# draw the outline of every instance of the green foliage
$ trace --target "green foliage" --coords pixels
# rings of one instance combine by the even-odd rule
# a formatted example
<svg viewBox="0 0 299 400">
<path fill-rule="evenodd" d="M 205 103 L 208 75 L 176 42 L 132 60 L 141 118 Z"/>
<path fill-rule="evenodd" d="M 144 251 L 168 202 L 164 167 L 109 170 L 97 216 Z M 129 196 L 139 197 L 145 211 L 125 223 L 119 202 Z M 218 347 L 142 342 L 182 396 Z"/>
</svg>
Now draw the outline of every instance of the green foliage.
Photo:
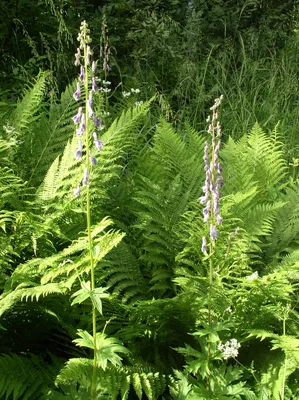
<svg viewBox="0 0 299 400">
<path fill-rule="evenodd" d="M 41 393 L 46 393 L 47 389 L 53 386 L 53 381 L 61 365 L 61 360 L 49 354 L 47 363 L 42 357 L 29 354 L 25 355 L 8 354 L 0 356 L 0 397 L 9 399 L 7 398 L 17 399 L 21 398 L 25 400 L 40 398 Z"/>
</svg>

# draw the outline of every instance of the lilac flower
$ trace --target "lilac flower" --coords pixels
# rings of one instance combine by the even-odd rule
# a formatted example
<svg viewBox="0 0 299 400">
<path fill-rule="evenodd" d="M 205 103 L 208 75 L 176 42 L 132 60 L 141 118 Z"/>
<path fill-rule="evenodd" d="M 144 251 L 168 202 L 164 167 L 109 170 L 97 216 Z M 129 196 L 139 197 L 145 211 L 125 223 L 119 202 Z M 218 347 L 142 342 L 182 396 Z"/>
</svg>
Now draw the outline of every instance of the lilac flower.
<svg viewBox="0 0 299 400">
<path fill-rule="evenodd" d="M 82 144 L 81 140 L 79 140 L 78 147 L 77 151 L 76 152 L 75 157 L 78 161 L 82 156 Z"/>
<path fill-rule="evenodd" d="M 209 200 L 206 205 L 206 206 L 203 211 L 204 218 L 204 222 L 207 222 L 209 217 L 210 206 L 211 204 L 210 200 Z"/>
<path fill-rule="evenodd" d="M 82 83 L 84 81 L 85 77 L 85 71 L 83 66 L 81 65 L 80 69 L 80 73 L 79 77 Z"/>
<path fill-rule="evenodd" d="M 89 181 L 88 174 L 88 168 L 85 168 L 84 170 L 84 174 L 82 182 L 83 185 L 88 185 Z"/>
<path fill-rule="evenodd" d="M 212 241 L 215 241 L 216 239 L 219 235 L 219 233 L 215 226 L 212 224 L 210 224 L 210 237 Z"/>
<path fill-rule="evenodd" d="M 80 125 L 79 127 L 76 131 L 77 136 L 80 137 L 81 137 L 83 133 L 84 133 L 86 128 L 85 119 L 85 114 L 83 113 L 82 112 Z"/>
<path fill-rule="evenodd" d="M 100 119 L 98 119 L 94 114 L 92 118 L 92 119 L 95 125 L 99 128 L 101 127 L 101 123 Z"/>
<path fill-rule="evenodd" d="M 92 64 L 92 71 L 95 75 L 97 72 L 97 67 L 95 61 L 93 61 Z"/>
<path fill-rule="evenodd" d="M 74 197 L 77 198 L 80 194 L 80 183 L 75 190 L 74 188 L 74 192 L 73 190 L 74 194 Z"/>
<path fill-rule="evenodd" d="M 201 250 L 203 253 L 207 253 L 207 243 L 206 238 L 204 235 L 202 238 L 202 245 Z"/>
<path fill-rule="evenodd" d="M 93 132 L 94 143 L 96 148 L 97 148 L 98 151 L 101 151 L 103 147 L 103 143 L 99 140 L 98 140 L 96 132 Z"/>
<path fill-rule="evenodd" d="M 78 81 L 77 84 L 77 89 L 76 91 L 73 95 L 74 98 L 77 102 L 80 98 L 81 92 L 80 86 L 80 84 Z"/>
<path fill-rule="evenodd" d="M 92 53 L 91 49 L 89 45 L 87 45 L 86 48 L 86 61 L 87 65 L 90 65 L 90 57 L 92 54 Z"/>
<path fill-rule="evenodd" d="M 79 107 L 78 112 L 73 118 L 72 116 L 72 120 L 73 120 L 75 124 L 78 124 L 81 119 L 82 113 L 82 107 Z"/>
<path fill-rule="evenodd" d="M 80 65 L 80 58 L 81 54 L 80 52 L 80 48 L 77 48 L 77 53 L 75 55 L 75 60 L 74 65 L 76 66 Z"/>
<path fill-rule="evenodd" d="M 92 91 L 89 92 L 88 104 L 88 108 L 89 118 L 92 118 L 94 116 L 94 112 L 92 108 Z"/>
<path fill-rule="evenodd" d="M 92 77 L 92 91 L 96 92 L 98 89 L 96 82 L 95 77 Z"/>
<path fill-rule="evenodd" d="M 97 162 L 96 158 L 91 155 L 90 156 L 90 161 L 93 166 L 94 166 L 98 163 Z"/>
</svg>

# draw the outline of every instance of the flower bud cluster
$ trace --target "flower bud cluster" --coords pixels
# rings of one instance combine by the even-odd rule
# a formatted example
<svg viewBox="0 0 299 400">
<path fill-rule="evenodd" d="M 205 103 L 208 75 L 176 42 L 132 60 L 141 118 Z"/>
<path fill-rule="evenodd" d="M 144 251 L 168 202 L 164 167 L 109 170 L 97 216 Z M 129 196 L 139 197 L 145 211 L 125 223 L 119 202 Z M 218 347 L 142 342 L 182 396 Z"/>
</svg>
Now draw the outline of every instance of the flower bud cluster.
<svg viewBox="0 0 299 400">
<path fill-rule="evenodd" d="M 219 206 L 220 190 L 223 186 L 222 171 L 221 163 L 219 161 L 219 152 L 221 144 L 221 128 L 220 123 L 218 120 L 218 107 L 219 107 L 224 96 L 221 96 L 216 99 L 214 104 L 210 109 L 212 112 L 212 118 L 208 117 L 207 122 L 210 122 L 208 132 L 211 136 L 211 144 L 206 140 L 204 151 L 204 155 L 203 157 L 205 165 L 205 171 L 206 175 L 205 179 L 205 183 L 203 187 L 203 195 L 200 199 L 200 203 L 204 205 L 203 214 L 203 219 L 205 223 L 209 223 L 209 235 L 212 242 L 216 240 L 219 235 L 217 225 L 222 224 L 222 219 Z M 207 240 L 205 236 L 202 239 L 202 252 L 207 253 Z"/>
<path fill-rule="evenodd" d="M 76 134 L 78 138 L 78 147 L 74 157 L 78 160 L 82 158 L 85 150 L 86 161 L 82 180 L 74 191 L 74 196 L 77 197 L 80 195 L 80 191 L 81 185 L 89 185 L 89 173 L 90 167 L 96 165 L 97 161 L 95 157 L 93 157 L 89 144 L 89 131 L 88 126 L 89 120 L 93 125 L 94 129 L 101 128 L 101 121 L 97 117 L 93 109 L 93 93 L 98 90 L 96 83 L 95 75 L 97 71 L 96 63 L 93 61 L 91 62 L 92 51 L 89 45 L 91 43 L 91 39 L 89 35 L 90 31 L 86 22 L 83 21 L 80 28 L 80 32 L 78 38 L 80 45 L 75 56 L 75 65 L 80 67 L 80 72 L 76 90 L 73 96 L 76 101 L 80 101 L 82 95 L 86 107 L 79 106 L 77 114 L 72 119 L 76 127 Z M 98 138 L 96 132 L 93 132 L 94 147 L 99 151 L 103 149 L 103 143 Z M 92 81 L 91 89 L 89 89 L 88 82 L 89 82 L 88 77 L 89 72 L 87 66 L 91 65 L 92 76 L 91 83 Z M 82 140 L 85 136 L 85 146 L 83 146 Z M 81 84 L 83 87 L 83 91 L 84 95 L 81 94 Z"/>
<path fill-rule="evenodd" d="M 238 350 L 241 346 L 239 342 L 235 339 L 230 339 L 232 340 L 228 341 L 224 344 L 219 344 L 218 346 L 218 350 L 222 352 L 222 356 L 224 360 L 226 360 L 230 358 L 235 358 L 237 357 L 239 353 Z"/>
</svg>

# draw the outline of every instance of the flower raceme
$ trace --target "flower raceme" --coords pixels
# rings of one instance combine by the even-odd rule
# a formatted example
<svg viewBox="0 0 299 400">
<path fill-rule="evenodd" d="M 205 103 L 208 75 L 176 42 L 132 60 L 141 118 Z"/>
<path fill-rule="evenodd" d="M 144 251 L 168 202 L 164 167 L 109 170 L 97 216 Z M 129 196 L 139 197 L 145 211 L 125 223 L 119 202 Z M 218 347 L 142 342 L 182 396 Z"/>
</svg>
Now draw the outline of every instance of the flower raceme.
<svg viewBox="0 0 299 400">
<path fill-rule="evenodd" d="M 89 142 L 90 124 L 92 125 L 93 130 L 100 129 L 102 128 L 100 119 L 95 115 L 93 108 L 93 94 L 99 90 L 97 86 L 95 76 L 97 72 L 97 67 L 95 61 L 91 61 L 92 52 L 90 46 L 91 40 L 87 23 L 83 21 L 80 28 L 80 32 L 78 36 L 78 40 L 80 44 L 75 55 L 74 65 L 80 67 L 79 78 L 77 84 L 76 90 L 73 96 L 76 101 L 84 100 L 85 107 L 79 105 L 77 114 L 72 119 L 76 127 L 76 134 L 78 138 L 78 147 L 74 157 L 78 160 L 85 156 L 85 161 L 84 172 L 82 180 L 74 191 L 74 196 L 77 197 L 80 195 L 80 191 L 81 185 L 89 185 L 89 178 L 90 168 L 98 163 L 92 153 Z M 103 147 L 103 143 L 98 138 L 96 132 L 93 132 L 94 146 L 97 151 L 101 151 Z M 89 74 L 92 73 L 91 80 L 91 88 L 89 88 Z M 91 70 L 88 68 L 91 64 Z"/>
<path fill-rule="evenodd" d="M 212 118 L 208 117 L 207 122 L 210 122 L 208 132 L 211 136 L 211 145 L 207 140 L 205 144 L 203 160 L 205 165 L 204 169 L 206 174 L 205 179 L 205 183 L 203 187 L 203 195 L 200 199 L 200 203 L 204 205 L 203 214 L 203 221 L 210 224 L 209 229 L 210 242 L 213 244 L 219 235 L 219 232 L 216 226 L 222 224 L 222 218 L 220 214 L 219 199 L 221 194 L 220 191 L 223 185 L 222 172 L 221 164 L 218 160 L 221 143 L 221 128 L 220 123 L 218 120 L 218 109 L 224 96 L 221 96 L 216 99 L 214 104 L 210 109 L 212 112 Z M 207 238 L 203 235 L 202 242 L 202 252 L 207 254 Z"/>
</svg>

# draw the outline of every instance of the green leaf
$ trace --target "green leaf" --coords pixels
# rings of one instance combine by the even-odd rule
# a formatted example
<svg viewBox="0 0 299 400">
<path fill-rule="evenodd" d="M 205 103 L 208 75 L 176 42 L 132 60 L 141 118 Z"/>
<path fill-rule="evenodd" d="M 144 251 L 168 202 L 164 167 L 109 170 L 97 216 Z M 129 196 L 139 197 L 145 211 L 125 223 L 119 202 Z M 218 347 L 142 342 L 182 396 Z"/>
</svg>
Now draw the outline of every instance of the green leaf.
<svg viewBox="0 0 299 400">
<path fill-rule="evenodd" d="M 71 297 L 75 297 L 75 298 L 71 304 L 72 305 L 79 303 L 80 304 L 86 300 L 86 299 L 91 297 L 90 283 L 89 281 L 87 282 L 81 282 L 81 286 L 82 288 L 73 294 Z"/>
<path fill-rule="evenodd" d="M 98 310 L 101 315 L 102 315 L 102 303 L 101 299 L 107 298 L 110 296 L 109 293 L 104 293 L 107 288 L 106 288 L 98 287 L 100 288 L 96 288 L 90 292 L 90 297 L 94 307 Z"/>
</svg>

